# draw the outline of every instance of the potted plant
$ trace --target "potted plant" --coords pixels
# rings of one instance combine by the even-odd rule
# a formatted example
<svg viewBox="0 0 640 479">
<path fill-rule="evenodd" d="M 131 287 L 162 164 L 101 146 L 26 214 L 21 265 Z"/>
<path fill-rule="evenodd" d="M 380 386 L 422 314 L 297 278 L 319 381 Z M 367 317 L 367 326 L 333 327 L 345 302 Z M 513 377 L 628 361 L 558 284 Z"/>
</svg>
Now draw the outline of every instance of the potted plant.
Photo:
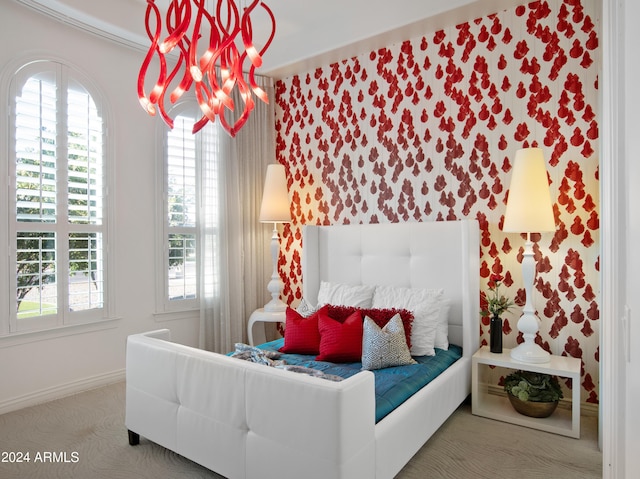
<svg viewBox="0 0 640 479">
<path fill-rule="evenodd" d="M 548 374 L 538 373 L 519 370 L 508 375 L 505 379 L 504 384 L 504 388 L 511 403 L 515 410 L 524 415 L 532 417 L 541 418 L 550 416 L 555 410 L 560 399 L 563 398 L 563 393 L 557 378 Z"/>
</svg>

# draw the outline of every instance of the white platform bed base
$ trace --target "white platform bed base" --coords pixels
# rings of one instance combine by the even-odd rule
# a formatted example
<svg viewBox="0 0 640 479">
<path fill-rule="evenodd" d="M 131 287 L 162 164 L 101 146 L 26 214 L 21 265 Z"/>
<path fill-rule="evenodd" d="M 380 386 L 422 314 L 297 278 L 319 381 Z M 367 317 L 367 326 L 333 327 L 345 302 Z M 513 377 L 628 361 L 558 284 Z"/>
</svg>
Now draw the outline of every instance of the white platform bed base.
<svg viewBox="0 0 640 479">
<path fill-rule="evenodd" d="M 365 370 L 341 382 L 333 382 L 264 366 L 170 342 L 170 332 L 165 330 L 129 336 L 127 344 L 127 376 L 126 425 L 130 432 L 130 443 L 136 444 L 142 436 L 229 478 L 318 479 L 350 479 L 393 478 L 470 393 L 472 355 L 479 347 L 479 230 L 476 221 L 441 222 L 305 227 L 303 234 L 303 295 L 313 304 L 321 281 L 355 284 L 388 285 L 422 288 L 443 288 L 452 302 L 449 331 L 450 342 L 463 346 L 463 357 L 377 424 L 375 420 L 374 375 Z"/>
</svg>

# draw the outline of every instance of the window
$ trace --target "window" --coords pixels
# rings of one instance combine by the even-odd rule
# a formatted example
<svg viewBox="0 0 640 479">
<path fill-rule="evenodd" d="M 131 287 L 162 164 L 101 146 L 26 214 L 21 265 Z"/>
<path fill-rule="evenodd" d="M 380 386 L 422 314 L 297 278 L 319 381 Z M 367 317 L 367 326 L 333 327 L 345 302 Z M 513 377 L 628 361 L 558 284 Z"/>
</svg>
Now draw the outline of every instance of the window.
<svg viewBox="0 0 640 479">
<path fill-rule="evenodd" d="M 106 317 L 106 254 L 105 155 L 104 150 L 105 126 L 96 101 L 77 72 L 58 62 L 41 61 L 30 63 L 19 70 L 13 78 L 10 90 L 10 129 L 11 133 L 9 169 L 10 184 L 9 239 L 10 260 L 15 268 L 9 281 L 14 292 L 9 324 L 9 333 L 53 328 L 59 326 L 85 323 Z"/>
<path fill-rule="evenodd" d="M 193 119 L 183 115 L 176 117 L 173 129 L 167 132 L 166 142 L 167 234 L 168 254 L 166 259 L 167 281 L 167 297 L 169 301 L 182 301 L 197 298 L 196 264 L 196 244 L 197 204 L 196 173 L 196 137 L 191 133 Z"/>
<path fill-rule="evenodd" d="M 163 215 L 165 219 L 161 239 L 162 247 L 158 250 L 162 252 L 161 264 L 163 281 L 159 285 L 160 310 L 171 311 L 195 309 L 199 308 L 199 234 L 201 225 L 199 224 L 201 189 L 201 162 L 208 152 L 212 152 L 217 140 L 218 129 L 206 127 L 195 135 L 192 133 L 193 125 L 202 116 L 197 104 L 184 103 L 177 106 L 172 113 L 175 117 L 173 130 L 164 129 L 165 160 L 162 181 L 163 200 L 164 208 Z"/>
</svg>

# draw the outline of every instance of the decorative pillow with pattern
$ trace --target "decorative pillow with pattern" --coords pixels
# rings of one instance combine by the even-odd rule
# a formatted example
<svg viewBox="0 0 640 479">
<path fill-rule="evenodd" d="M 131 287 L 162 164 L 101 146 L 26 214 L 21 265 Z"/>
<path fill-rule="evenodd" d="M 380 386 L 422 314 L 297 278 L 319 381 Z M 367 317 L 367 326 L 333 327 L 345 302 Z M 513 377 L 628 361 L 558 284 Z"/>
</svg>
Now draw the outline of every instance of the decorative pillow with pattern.
<svg viewBox="0 0 640 479">
<path fill-rule="evenodd" d="M 300 302 L 296 308 L 295 309 L 300 315 L 304 317 L 308 317 L 310 316 L 317 311 L 318 308 L 315 307 L 304 298 L 302 298 Z"/>
<path fill-rule="evenodd" d="M 406 342 L 404 329 L 400 315 L 396 313 L 382 329 L 370 317 L 365 317 L 363 327 L 362 354 L 361 360 L 363 369 L 372 370 L 395 366 L 399 366 L 417 363 L 412 357 Z"/>
</svg>

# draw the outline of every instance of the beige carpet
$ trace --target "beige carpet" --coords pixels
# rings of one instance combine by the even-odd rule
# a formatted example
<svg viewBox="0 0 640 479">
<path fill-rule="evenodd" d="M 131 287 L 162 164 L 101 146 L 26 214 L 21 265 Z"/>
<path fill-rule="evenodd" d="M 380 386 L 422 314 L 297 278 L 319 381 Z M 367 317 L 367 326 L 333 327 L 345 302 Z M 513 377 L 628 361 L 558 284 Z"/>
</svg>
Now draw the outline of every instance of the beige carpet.
<svg viewBox="0 0 640 479">
<path fill-rule="evenodd" d="M 215 474 L 142 438 L 139 446 L 129 447 L 124 421 L 125 383 L 118 383 L 113 385 L 0 416 L 0 460 L 13 460 L 16 455 L 10 453 L 30 452 L 30 463 L 0 462 L 0 479 L 91 479 L 146 478 L 153 479 L 176 478 L 222 478 Z M 578 440 L 473 416 L 468 405 L 463 405 L 456 412 L 398 475 L 397 479 L 456 478 L 504 478 L 531 479 L 544 478 L 579 479 L 600 478 L 602 467 L 601 455 L 597 448 L 596 418 L 582 418 L 582 438 Z"/>
</svg>

